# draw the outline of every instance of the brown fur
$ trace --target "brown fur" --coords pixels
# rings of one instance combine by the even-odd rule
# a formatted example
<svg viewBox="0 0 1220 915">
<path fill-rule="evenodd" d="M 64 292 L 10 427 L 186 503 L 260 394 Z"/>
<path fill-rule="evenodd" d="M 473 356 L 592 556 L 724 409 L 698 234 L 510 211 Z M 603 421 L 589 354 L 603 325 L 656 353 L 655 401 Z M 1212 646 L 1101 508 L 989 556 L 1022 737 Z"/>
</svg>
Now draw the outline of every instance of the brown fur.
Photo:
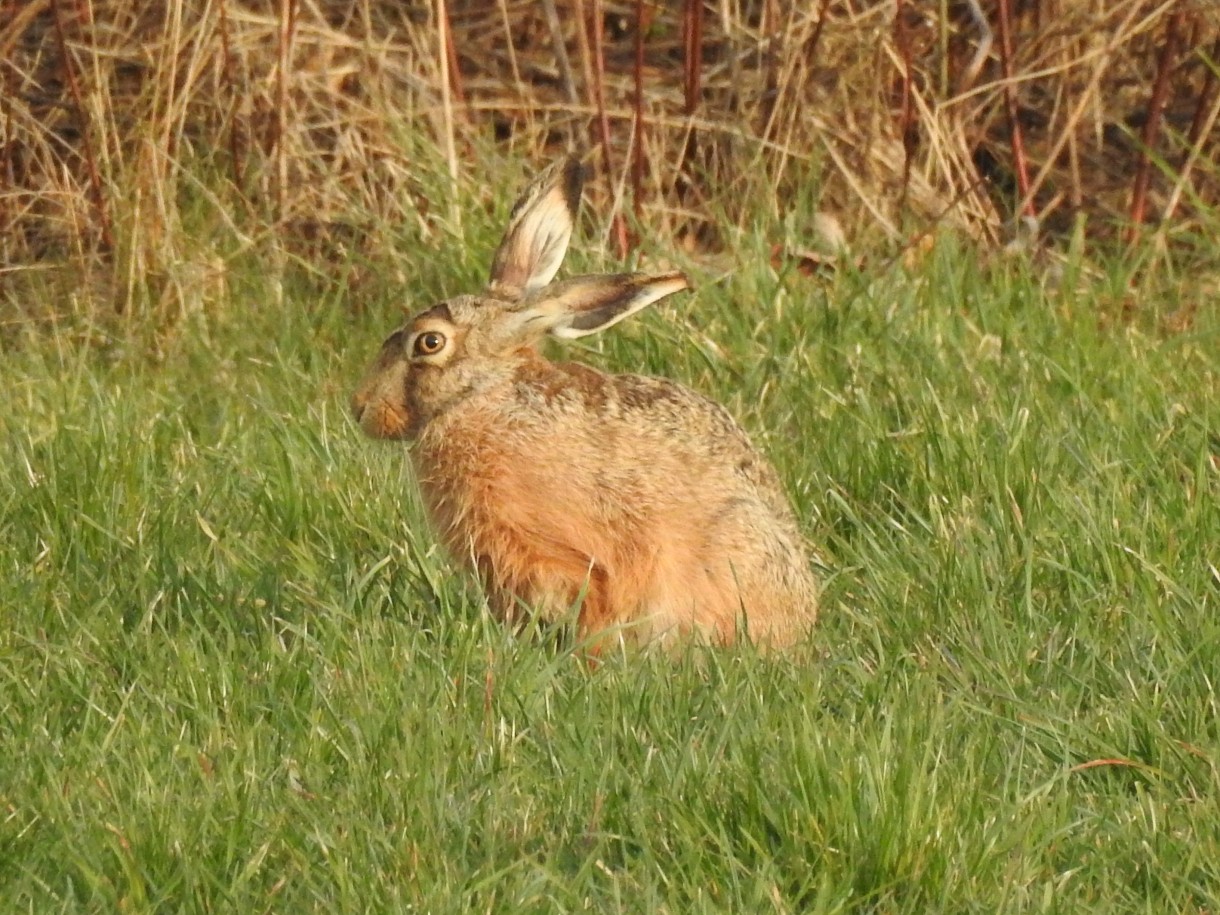
<svg viewBox="0 0 1220 915">
<path fill-rule="evenodd" d="M 578 604 L 581 634 L 641 643 L 692 635 L 717 643 L 730 643 L 742 632 L 764 646 L 788 645 L 812 627 L 816 613 L 816 588 L 798 529 L 775 472 L 722 407 L 670 381 L 633 375 L 609 375 L 580 364 L 551 364 L 531 346 L 545 331 L 571 337 L 613 323 L 643 304 L 686 285 L 679 275 L 578 278 L 514 298 L 461 296 L 422 314 L 388 340 L 352 403 L 363 430 L 375 437 L 408 439 L 424 502 L 448 550 L 480 575 L 494 613 L 509 622 L 531 612 L 556 621 Z M 411 347 L 426 332 L 443 334 L 448 344 L 439 354 L 423 357 Z M 572 194 L 534 190 L 542 206 L 565 206 Z M 497 256 L 517 269 L 531 258 L 526 246 Z M 523 215 L 553 227 L 556 212 L 529 213 Z M 509 231 L 501 251 L 521 242 Z"/>
</svg>

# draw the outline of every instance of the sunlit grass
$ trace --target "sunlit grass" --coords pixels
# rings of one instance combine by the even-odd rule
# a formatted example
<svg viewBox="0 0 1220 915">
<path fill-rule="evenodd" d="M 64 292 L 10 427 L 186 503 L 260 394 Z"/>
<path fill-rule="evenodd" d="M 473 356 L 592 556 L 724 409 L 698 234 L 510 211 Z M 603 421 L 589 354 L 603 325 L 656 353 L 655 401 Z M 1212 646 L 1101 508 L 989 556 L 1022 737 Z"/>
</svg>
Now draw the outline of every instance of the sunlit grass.
<svg viewBox="0 0 1220 915">
<path fill-rule="evenodd" d="M 167 336 L 99 350 L 68 334 L 28 338 L 0 363 L 6 408 L 0 419 L 0 897 L 6 911 L 611 911 L 666 912 L 1213 911 L 1220 876 L 1217 681 L 1220 676 L 1220 347 L 1214 306 L 1185 333 L 1161 335 L 1154 319 L 1102 326 L 1099 299 L 1046 291 L 1018 265 L 984 266 L 947 242 L 917 266 L 822 279 L 772 271 L 763 237 L 739 252 L 739 270 L 721 283 L 695 273 L 699 291 L 564 353 L 604 366 L 672 376 L 730 405 L 780 467 L 827 584 L 822 619 L 807 653 L 769 660 L 742 649 L 701 657 L 626 657 L 592 668 L 553 640 L 520 638 L 484 618 L 477 594 L 433 545 L 398 447 L 363 440 L 346 417 L 346 395 L 407 294 L 422 300 L 467 288 L 495 243 L 492 215 L 449 269 L 442 249 L 403 252 L 410 288 L 321 295 L 288 285 L 280 307 L 256 270 L 230 278 L 228 298 Z"/>
</svg>

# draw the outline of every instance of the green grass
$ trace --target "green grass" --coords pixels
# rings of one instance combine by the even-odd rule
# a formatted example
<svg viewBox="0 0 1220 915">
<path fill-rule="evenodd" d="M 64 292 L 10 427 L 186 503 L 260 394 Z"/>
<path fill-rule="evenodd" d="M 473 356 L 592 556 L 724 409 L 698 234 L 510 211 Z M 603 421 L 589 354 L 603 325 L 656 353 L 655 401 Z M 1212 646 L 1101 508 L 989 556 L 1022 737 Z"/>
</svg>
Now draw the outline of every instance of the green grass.
<svg viewBox="0 0 1220 915">
<path fill-rule="evenodd" d="M 345 399 L 399 304 L 381 290 L 355 318 L 343 290 L 320 299 L 291 285 L 278 308 L 253 270 L 231 300 L 187 321 L 148 358 L 144 344 L 82 347 L 66 332 L 13 345 L 0 362 L 0 607 L 0 908 L 5 911 L 834 912 L 1194 912 L 1220 907 L 1220 328 L 1211 302 L 1188 334 L 1158 335 L 1153 318 L 1100 326 L 1101 285 L 1068 295 L 1045 292 L 1016 265 L 982 270 L 969 253 L 944 244 L 914 274 L 892 269 L 823 281 L 772 273 L 761 236 L 743 250 L 739 273 L 565 353 L 602 365 L 673 376 L 728 403 L 775 459 L 825 567 L 824 615 L 807 655 L 767 660 L 742 649 L 698 657 L 625 657 L 592 669 L 554 640 L 516 637 L 483 617 L 477 596 L 436 549 L 412 491 L 401 448 L 363 440 L 345 415 Z M 444 274 L 433 251 L 403 255 L 424 297 L 457 292 L 484 268 L 476 257 Z"/>
</svg>

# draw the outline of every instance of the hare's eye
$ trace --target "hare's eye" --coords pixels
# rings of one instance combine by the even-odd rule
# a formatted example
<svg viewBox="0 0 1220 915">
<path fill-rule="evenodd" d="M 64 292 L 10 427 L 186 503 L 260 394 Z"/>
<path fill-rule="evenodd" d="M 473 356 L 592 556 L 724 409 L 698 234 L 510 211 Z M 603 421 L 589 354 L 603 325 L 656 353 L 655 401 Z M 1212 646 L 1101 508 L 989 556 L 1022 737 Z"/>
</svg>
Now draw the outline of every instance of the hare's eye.
<svg viewBox="0 0 1220 915">
<path fill-rule="evenodd" d="M 424 332 L 417 337 L 414 346 L 414 351 L 416 355 L 427 356 L 434 355 L 441 351 L 445 345 L 446 339 L 444 335 L 438 332 Z"/>
</svg>

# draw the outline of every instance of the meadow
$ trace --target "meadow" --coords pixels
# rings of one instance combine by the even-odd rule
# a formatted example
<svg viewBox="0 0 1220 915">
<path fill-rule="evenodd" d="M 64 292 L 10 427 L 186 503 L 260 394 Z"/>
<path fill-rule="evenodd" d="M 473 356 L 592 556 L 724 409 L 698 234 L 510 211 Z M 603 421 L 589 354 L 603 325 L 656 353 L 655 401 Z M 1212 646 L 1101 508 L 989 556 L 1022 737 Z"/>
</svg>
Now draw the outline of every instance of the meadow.
<svg viewBox="0 0 1220 915">
<path fill-rule="evenodd" d="M 8 328 L 0 365 L 0 803 L 0 909 L 15 912 L 1100 912 L 1213 912 L 1220 906 L 1220 324 L 1212 295 L 1185 327 L 1169 332 L 1161 318 L 1204 294 L 1187 272 L 1123 309 L 1136 263 L 1067 257 L 1053 275 L 1022 257 L 1003 259 L 945 234 L 927 253 L 813 275 L 771 260 L 767 229 L 744 232 L 722 274 L 658 250 L 690 270 L 697 290 L 556 355 L 675 378 L 727 404 L 776 463 L 819 558 L 824 610 L 811 642 L 790 656 L 762 657 L 748 648 L 612 657 L 591 667 L 563 632 L 511 633 L 486 618 L 479 595 L 436 547 L 417 502 L 402 446 L 365 441 L 347 415 L 346 399 L 381 339 L 408 310 L 478 285 L 509 202 L 507 192 L 444 236 L 400 246 L 399 274 L 358 290 L 234 257 L 226 284 L 203 289 L 198 309 L 152 330 L 132 318 L 61 313 L 52 326 Z M 606 266 L 586 231 L 567 271 Z"/>
</svg>

